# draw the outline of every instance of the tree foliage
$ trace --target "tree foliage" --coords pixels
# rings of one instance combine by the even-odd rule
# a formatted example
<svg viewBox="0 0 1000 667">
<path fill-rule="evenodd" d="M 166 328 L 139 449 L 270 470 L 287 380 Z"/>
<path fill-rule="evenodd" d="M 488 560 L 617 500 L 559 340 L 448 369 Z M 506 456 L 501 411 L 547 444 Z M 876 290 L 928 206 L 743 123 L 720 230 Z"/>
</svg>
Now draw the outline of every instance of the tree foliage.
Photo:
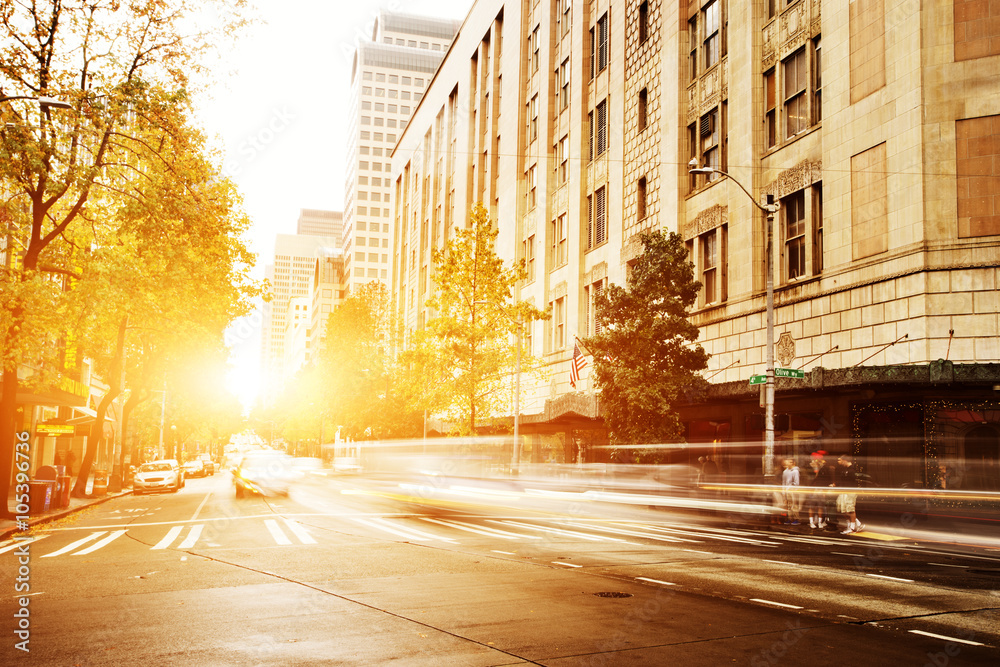
<svg viewBox="0 0 1000 667">
<path fill-rule="evenodd" d="M 673 442 L 682 436 L 683 428 L 674 406 L 705 383 L 697 372 L 706 368 L 708 356 L 700 345 L 692 346 L 699 334 L 698 329 L 686 318 L 701 286 L 693 277 L 693 268 L 682 239 L 677 234 L 658 231 L 642 233 L 643 252 L 631 267 L 626 288 L 612 284 L 595 299 L 596 321 L 601 332 L 582 341 L 594 358 L 595 383 L 606 411 L 605 419 L 614 442 L 623 445 Z"/>
<path fill-rule="evenodd" d="M 496 253 L 495 244 L 498 233 L 484 208 L 479 204 L 473 209 L 469 227 L 458 229 L 446 245 L 433 251 L 435 293 L 426 304 L 433 314 L 425 330 L 416 332 L 410 341 L 404 359 L 411 370 L 411 382 L 421 383 L 428 410 L 442 413 L 464 434 L 475 433 L 477 421 L 509 410 L 511 394 L 509 380 L 516 356 L 515 336 L 521 326 L 546 317 L 545 313 L 525 302 L 515 302 L 513 296 L 516 284 L 527 276 L 523 259 L 508 267 Z M 526 355 L 521 362 L 529 369 L 532 360 Z"/>
</svg>

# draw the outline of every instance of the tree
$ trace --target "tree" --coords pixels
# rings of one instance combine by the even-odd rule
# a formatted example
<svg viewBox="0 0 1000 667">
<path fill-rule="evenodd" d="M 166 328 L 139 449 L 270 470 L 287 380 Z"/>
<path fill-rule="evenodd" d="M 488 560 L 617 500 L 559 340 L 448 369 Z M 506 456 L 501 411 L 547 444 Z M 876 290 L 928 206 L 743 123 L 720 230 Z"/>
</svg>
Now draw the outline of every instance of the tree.
<svg viewBox="0 0 1000 667">
<path fill-rule="evenodd" d="M 22 382 L 17 373 L 28 361 L 37 372 L 30 381 L 48 385 L 62 373 L 61 359 L 70 333 L 61 325 L 74 319 L 67 311 L 67 283 L 53 277 L 79 277 L 76 266 L 95 240 L 90 234 L 105 224 L 107 211 L 120 209 L 123 202 L 138 195 L 128 185 L 144 177 L 150 165 L 176 152 L 194 77 L 204 72 L 199 57 L 214 43 L 222 43 L 242 22 L 242 0 L 214 1 L 215 14 L 205 11 L 204 3 L 191 0 L 140 1 L 96 0 L 87 3 L 41 2 L 24 3 L 0 0 L 0 172 L 0 208 L 9 241 L 23 250 L 0 274 L 0 320 L 2 388 L 0 392 L 0 497 L 8 498 L 13 459 L 16 398 Z M 219 17 L 219 24 L 196 33 L 187 33 L 195 13 L 203 20 L 212 15 Z M 61 111 L 51 100 L 70 106 Z M 120 374 L 121 365 L 108 367 Z M 3 517 L 11 517 L 5 503 Z"/>
<path fill-rule="evenodd" d="M 513 367 L 516 348 L 512 339 L 520 326 L 545 318 L 546 314 L 526 302 L 512 301 L 516 284 L 528 276 L 523 259 L 508 267 L 496 253 L 494 245 L 499 231 L 494 228 L 485 209 L 479 204 L 473 210 L 469 227 L 457 230 L 446 246 L 433 251 L 435 292 L 425 305 L 435 313 L 424 331 L 418 331 L 411 339 L 406 359 L 414 369 L 414 375 L 424 386 L 430 407 L 442 411 L 465 434 L 475 434 L 477 417 L 488 417 L 508 409 L 510 396 L 505 382 Z M 530 366 L 530 357 L 522 363 Z"/>
<path fill-rule="evenodd" d="M 673 233 L 647 231 L 640 236 L 644 251 L 631 267 L 626 288 L 612 284 L 594 299 L 598 333 L 582 341 L 594 358 L 595 383 L 606 411 L 605 419 L 614 443 L 624 445 L 650 444 L 677 441 L 684 429 L 674 406 L 692 391 L 704 386 L 704 380 L 695 373 L 707 367 L 708 354 L 699 346 L 691 346 L 699 334 L 698 329 L 686 318 L 702 284 L 693 280 L 693 268 L 681 237 Z"/>
</svg>

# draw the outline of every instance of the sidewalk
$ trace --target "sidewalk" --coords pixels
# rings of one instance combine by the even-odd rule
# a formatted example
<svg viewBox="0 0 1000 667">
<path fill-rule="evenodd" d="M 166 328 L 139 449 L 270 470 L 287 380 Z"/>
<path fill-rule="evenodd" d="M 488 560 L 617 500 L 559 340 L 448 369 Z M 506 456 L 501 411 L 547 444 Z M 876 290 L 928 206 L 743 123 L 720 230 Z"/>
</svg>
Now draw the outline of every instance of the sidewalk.
<svg viewBox="0 0 1000 667">
<path fill-rule="evenodd" d="M 32 514 L 27 522 L 30 527 L 56 520 L 74 513 L 91 506 L 105 502 L 111 499 L 132 493 L 131 488 L 127 487 L 121 491 L 96 497 L 84 498 L 70 497 L 69 508 L 53 508 L 46 512 L 38 514 Z M 18 531 L 17 520 L 0 519 L 0 541 L 8 539 Z M 13 488 L 12 493 L 8 500 L 8 508 L 15 507 Z"/>
</svg>

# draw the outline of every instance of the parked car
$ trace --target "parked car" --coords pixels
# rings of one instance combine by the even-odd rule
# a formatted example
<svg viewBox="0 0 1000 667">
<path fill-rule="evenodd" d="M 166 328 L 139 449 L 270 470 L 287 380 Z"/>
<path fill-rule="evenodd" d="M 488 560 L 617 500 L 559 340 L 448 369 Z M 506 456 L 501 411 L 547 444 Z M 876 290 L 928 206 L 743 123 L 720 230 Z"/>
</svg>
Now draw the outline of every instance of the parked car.
<svg viewBox="0 0 1000 667">
<path fill-rule="evenodd" d="M 183 473 L 176 460 L 159 460 L 142 464 L 137 470 L 133 479 L 133 495 L 141 495 L 148 492 L 170 491 L 175 493 L 184 486 Z"/>
<path fill-rule="evenodd" d="M 291 466 L 291 457 L 284 453 L 271 450 L 259 450 L 246 453 L 233 471 L 236 498 L 240 498 L 247 494 L 256 494 L 264 496 L 287 496 L 292 482 L 302 476 Z"/>
<path fill-rule="evenodd" d="M 217 469 L 215 462 L 207 455 L 202 455 L 200 458 L 204 466 L 205 474 L 210 475 L 214 475 Z"/>
<path fill-rule="evenodd" d="M 185 462 L 182 467 L 184 471 L 185 476 L 192 477 L 202 477 L 207 475 L 204 464 L 201 460 L 196 459 Z"/>
</svg>

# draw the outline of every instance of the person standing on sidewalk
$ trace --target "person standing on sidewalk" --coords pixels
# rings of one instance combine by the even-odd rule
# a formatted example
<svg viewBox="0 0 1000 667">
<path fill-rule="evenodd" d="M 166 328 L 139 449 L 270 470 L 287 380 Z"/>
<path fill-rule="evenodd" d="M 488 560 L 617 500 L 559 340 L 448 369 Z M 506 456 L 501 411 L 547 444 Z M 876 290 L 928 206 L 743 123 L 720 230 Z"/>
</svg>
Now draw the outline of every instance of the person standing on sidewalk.
<svg viewBox="0 0 1000 667">
<path fill-rule="evenodd" d="M 791 525 L 799 525 L 799 515 L 802 504 L 802 497 L 798 490 L 800 483 L 800 472 L 793 459 L 789 458 L 783 461 L 784 469 L 782 473 L 782 486 L 784 498 L 784 504 L 787 514 L 787 522 Z"/>
<path fill-rule="evenodd" d="M 811 454 L 810 465 L 813 471 L 810 480 L 809 485 L 818 489 L 833 486 L 833 479 L 831 467 L 827 465 L 825 458 L 826 453 L 823 449 Z M 827 524 L 824 509 L 826 502 L 824 492 L 814 492 L 809 494 L 807 501 L 810 528 L 825 529 Z"/>
<path fill-rule="evenodd" d="M 856 511 L 856 503 L 857 493 L 846 492 L 836 495 L 837 511 L 841 514 L 846 516 L 848 523 L 842 534 L 848 534 L 860 532 L 864 529 L 864 524 L 857 520 Z M 853 463 L 850 455 L 839 456 L 834 476 L 834 482 L 835 486 L 849 489 L 857 486 L 857 480 L 853 468 Z"/>
</svg>

